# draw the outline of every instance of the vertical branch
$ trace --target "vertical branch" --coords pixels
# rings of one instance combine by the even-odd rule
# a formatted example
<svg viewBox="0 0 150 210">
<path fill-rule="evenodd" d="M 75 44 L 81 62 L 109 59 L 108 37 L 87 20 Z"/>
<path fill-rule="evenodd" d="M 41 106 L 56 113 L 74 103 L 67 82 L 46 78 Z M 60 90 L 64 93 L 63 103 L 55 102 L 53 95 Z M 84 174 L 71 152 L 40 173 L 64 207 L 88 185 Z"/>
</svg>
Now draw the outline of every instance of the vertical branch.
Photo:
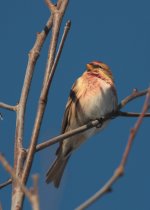
<svg viewBox="0 0 150 210">
<path fill-rule="evenodd" d="M 35 62 L 38 57 L 40 48 L 41 34 L 38 34 L 37 38 L 40 41 L 36 43 L 36 48 L 33 48 L 33 54 L 31 50 L 31 53 L 29 55 L 29 62 L 24 82 L 23 90 L 21 96 L 21 97 L 18 108 L 17 117 L 16 141 L 15 150 L 15 158 L 16 174 L 19 176 L 21 173 L 21 178 L 23 185 L 24 183 L 25 185 L 29 175 L 33 160 L 40 129 L 47 101 L 47 97 L 49 88 L 50 86 L 50 82 L 53 78 L 49 77 L 54 61 L 54 58 L 56 50 L 59 33 L 59 31 L 62 19 L 68 3 L 68 0 L 60 1 L 62 0 L 60 0 L 58 6 L 60 3 L 60 9 L 57 7 L 53 5 L 51 11 L 52 15 L 52 19 L 50 27 L 52 25 L 53 25 L 52 32 L 52 36 L 50 44 L 50 46 L 48 54 L 48 60 L 46 68 L 45 75 L 42 88 L 38 106 L 38 108 L 33 129 L 29 148 L 25 163 L 22 172 L 22 165 L 24 161 L 22 153 L 22 147 L 23 149 L 22 143 L 23 133 L 25 108 L 28 94 L 30 85 L 31 83 L 34 66 Z M 24 194 L 18 186 L 16 192 L 16 186 L 14 189 L 14 197 L 12 205 L 12 210 L 17 209 L 21 209 L 23 202 L 24 198 Z M 44 32 L 45 36 L 47 34 L 46 32 L 47 28 L 45 28 Z"/>
<path fill-rule="evenodd" d="M 21 169 L 20 164 L 20 162 L 23 162 L 21 153 L 23 146 L 23 142 L 24 122 L 24 118 L 26 107 L 26 105 L 31 84 L 35 65 L 40 53 L 40 51 L 46 38 L 48 33 L 52 26 L 53 17 L 51 16 L 48 21 L 45 28 L 44 29 L 41 33 L 37 34 L 37 38 L 35 43 L 29 54 L 29 58 L 28 62 L 25 76 L 21 94 L 20 98 L 19 103 L 17 106 L 17 114 L 16 125 L 15 150 L 14 155 L 15 153 L 14 162 L 14 167 L 16 171 L 16 174 L 20 176 Z"/>
<path fill-rule="evenodd" d="M 34 156 L 34 155 L 36 148 L 37 141 L 44 113 L 47 101 L 48 92 L 50 85 L 49 80 L 52 78 L 49 78 L 50 73 L 54 62 L 54 58 L 57 44 L 61 22 L 66 8 L 68 3 L 68 0 L 64 0 L 59 10 L 54 6 L 55 7 L 52 7 L 56 9 L 52 10 L 53 16 L 53 21 L 52 36 L 50 44 L 50 46 L 48 54 L 48 60 L 45 73 L 45 77 L 43 82 L 43 86 L 41 92 L 37 113 L 32 134 L 31 141 L 26 160 L 22 176 L 22 179 L 23 183 L 26 183 L 31 167 Z"/>
<path fill-rule="evenodd" d="M 15 172 L 18 177 L 21 177 L 24 159 L 23 143 L 24 123 L 24 119 L 26 107 L 26 105 L 31 84 L 35 65 L 40 53 L 41 49 L 48 34 L 52 26 L 53 20 L 53 15 L 51 15 L 51 16 L 47 22 L 47 23 L 42 32 L 37 34 L 37 38 L 34 45 L 29 54 L 29 58 L 26 70 L 24 81 L 20 98 L 19 103 L 17 106 L 16 111 L 17 114 L 16 121 L 15 144 L 14 153 L 14 166 Z M 22 209 L 21 208 L 22 203 L 20 199 L 21 189 L 19 185 L 17 183 L 13 182 L 12 203 L 12 210 L 17 208 L 16 207 L 17 205 L 18 209 Z M 61 0 L 58 0 L 58 9 L 60 6 Z"/>
<path fill-rule="evenodd" d="M 33 190 L 31 191 L 32 193 L 32 204 L 33 210 L 40 210 L 39 200 L 38 187 L 38 175 L 33 175 L 32 179 L 33 177 Z"/>
</svg>

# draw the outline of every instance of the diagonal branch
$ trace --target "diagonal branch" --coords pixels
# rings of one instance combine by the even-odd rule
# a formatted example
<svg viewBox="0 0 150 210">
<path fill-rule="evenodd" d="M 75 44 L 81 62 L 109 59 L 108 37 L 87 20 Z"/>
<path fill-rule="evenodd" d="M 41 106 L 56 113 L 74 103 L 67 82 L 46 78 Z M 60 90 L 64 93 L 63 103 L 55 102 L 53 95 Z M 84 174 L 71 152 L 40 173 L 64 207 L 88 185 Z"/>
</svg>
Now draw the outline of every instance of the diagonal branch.
<svg viewBox="0 0 150 210">
<path fill-rule="evenodd" d="M 146 113 L 149 108 L 150 102 L 150 89 L 149 87 L 146 97 L 145 102 L 143 107 L 142 112 L 134 126 L 131 130 L 130 133 L 126 148 L 125 149 L 120 165 L 124 168 L 126 164 L 132 144 L 138 131 L 140 126 L 142 123 L 144 117 Z"/>
<path fill-rule="evenodd" d="M 22 190 L 28 198 L 31 203 L 32 201 L 32 195 L 29 190 L 24 186 L 26 185 L 23 185 L 19 177 L 17 177 L 14 170 L 9 164 L 2 154 L 0 154 L 0 161 L 1 163 L 8 173 L 10 173 L 10 174 L 13 178 L 15 181 L 16 182 L 19 184 Z"/>
<path fill-rule="evenodd" d="M 60 56 L 62 52 L 63 47 L 69 31 L 71 26 L 71 22 L 69 19 L 66 23 L 65 28 L 64 26 L 64 31 L 62 36 L 61 41 L 58 48 L 57 54 L 56 54 L 54 62 L 49 75 L 48 77 L 48 81 L 47 86 L 49 87 L 51 83 L 56 69 Z"/>
<path fill-rule="evenodd" d="M 33 210 L 39 210 L 38 194 L 37 183 L 38 179 L 37 181 L 37 176 L 33 177 L 34 185 L 33 192 L 30 192 L 22 182 L 20 178 L 16 176 L 14 169 L 12 168 L 2 154 L 0 154 L 0 161 L 1 163 L 8 173 L 10 173 L 10 174 L 15 182 L 17 182 L 21 189 L 29 200 L 32 206 Z"/>
<path fill-rule="evenodd" d="M 11 178 L 1 184 L 0 185 L 0 189 L 1 189 L 7 186 L 12 183 L 12 179 Z"/>
<path fill-rule="evenodd" d="M 124 151 L 120 164 L 116 170 L 115 171 L 113 175 L 100 190 L 91 197 L 86 201 L 78 207 L 77 206 L 76 210 L 83 210 L 87 208 L 92 204 L 99 199 L 108 192 L 110 192 L 110 190 L 112 186 L 124 173 L 125 168 L 133 142 L 141 124 L 143 120 L 144 116 L 148 109 L 150 104 L 150 88 L 149 88 L 147 93 L 145 102 L 143 107 L 142 112 L 134 126 L 133 130 L 132 128 L 128 139 L 128 141 Z"/>
<path fill-rule="evenodd" d="M 38 144 L 36 147 L 36 152 L 37 152 L 46 148 L 52 145 L 62 141 L 65 139 L 66 139 L 75 135 L 83 132 L 94 127 L 95 127 L 99 126 L 100 122 L 100 120 L 96 120 L 92 121 L 87 124 L 80 127 L 76 129 L 74 129 L 58 136 L 52 138 L 43 142 L 43 143 Z M 139 113 L 131 113 L 133 114 L 128 113 L 126 116 L 125 112 L 123 115 L 119 113 L 115 116 L 116 117 L 120 116 L 131 117 L 137 117 L 141 114 Z M 104 121 L 108 120 L 108 118 L 103 118 L 101 122 L 101 124 L 105 122 Z M 150 117 L 150 113 L 148 113 L 143 116 L 145 117 Z M 114 112 L 112 116 L 111 114 L 111 117 L 114 117 L 114 116 Z"/>
<path fill-rule="evenodd" d="M 144 90 L 139 92 L 137 89 L 133 89 L 133 90 L 132 94 L 128 96 L 124 99 L 123 99 L 119 105 L 118 106 L 119 111 L 121 109 L 128 103 L 136 98 L 146 95 L 148 91 L 148 89 Z"/>
</svg>

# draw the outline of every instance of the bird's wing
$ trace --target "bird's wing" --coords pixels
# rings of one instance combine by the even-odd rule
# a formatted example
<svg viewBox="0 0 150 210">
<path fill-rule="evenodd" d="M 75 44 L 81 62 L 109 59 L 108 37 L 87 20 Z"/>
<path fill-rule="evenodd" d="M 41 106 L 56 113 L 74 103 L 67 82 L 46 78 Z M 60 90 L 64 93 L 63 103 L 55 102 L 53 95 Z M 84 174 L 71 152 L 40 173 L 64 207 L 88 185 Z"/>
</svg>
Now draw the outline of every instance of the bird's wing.
<svg viewBox="0 0 150 210">
<path fill-rule="evenodd" d="M 72 109 L 72 104 L 77 102 L 78 98 L 77 100 L 77 87 L 76 89 L 77 85 L 77 80 L 73 85 L 71 89 L 67 104 L 66 105 L 65 113 L 64 114 L 62 124 L 62 128 L 61 133 L 65 133 L 65 130 L 66 132 L 68 126 L 70 125 L 70 121 Z"/>
<path fill-rule="evenodd" d="M 76 103 L 77 101 L 78 100 L 76 94 L 77 96 L 77 80 L 73 85 L 71 89 L 67 104 L 66 105 L 65 113 L 64 114 L 62 124 L 62 128 L 61 132 L 62 134 L 66 132 L 70 126 L 70 122 L 73 112 L 73 108 L 72 110 L 73 106 L 72 107 L 73 103 Z M 57 150 L 56 151 L 56 155 L 59 155 L 61 152 L 63 142 L 62 140 L 59 144 L 59 146 Z"/>
</svg>

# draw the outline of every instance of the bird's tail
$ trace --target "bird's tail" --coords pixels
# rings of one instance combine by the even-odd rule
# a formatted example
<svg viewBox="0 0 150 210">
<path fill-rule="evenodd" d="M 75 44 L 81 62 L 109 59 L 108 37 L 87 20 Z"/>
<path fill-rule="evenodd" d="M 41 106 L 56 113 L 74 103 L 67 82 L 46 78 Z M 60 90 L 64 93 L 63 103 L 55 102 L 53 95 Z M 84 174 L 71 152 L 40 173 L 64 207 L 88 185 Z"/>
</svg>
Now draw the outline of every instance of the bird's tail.
<svg viewBox="0 0 150 210">
<path fill-rule="evenodd" d="M 70 156 L 64 157 L 63 158 L 61 154 L 61 157 L 59 154 L 58 156 L 54 162 L 53 163 L 49 170 L 47 171 L 46 176 L 46 183 L 48 183 L 53 182 L 55 187 L 57 187 L 58 188 L 63 174 L 64 170 Z"/>
</svg>

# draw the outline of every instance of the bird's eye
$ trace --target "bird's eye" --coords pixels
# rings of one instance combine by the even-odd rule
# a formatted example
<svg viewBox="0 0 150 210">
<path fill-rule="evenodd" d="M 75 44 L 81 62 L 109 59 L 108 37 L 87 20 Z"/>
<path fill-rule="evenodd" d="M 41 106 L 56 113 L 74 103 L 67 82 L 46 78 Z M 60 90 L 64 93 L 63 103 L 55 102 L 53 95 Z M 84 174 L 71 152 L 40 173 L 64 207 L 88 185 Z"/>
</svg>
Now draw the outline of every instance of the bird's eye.
<svg viewBox="0 0 150 210">
<path fill-rule="evenodd" d="M 95 64 L 93 64 L 93 67 L 96 68 L 102 68 L 102 66 Z"/>
<path fill-rule="evenodd" d="M 98 67 L 102 69 L 102 66 L 98 65 L 100 66 Z"/>
</svg>

